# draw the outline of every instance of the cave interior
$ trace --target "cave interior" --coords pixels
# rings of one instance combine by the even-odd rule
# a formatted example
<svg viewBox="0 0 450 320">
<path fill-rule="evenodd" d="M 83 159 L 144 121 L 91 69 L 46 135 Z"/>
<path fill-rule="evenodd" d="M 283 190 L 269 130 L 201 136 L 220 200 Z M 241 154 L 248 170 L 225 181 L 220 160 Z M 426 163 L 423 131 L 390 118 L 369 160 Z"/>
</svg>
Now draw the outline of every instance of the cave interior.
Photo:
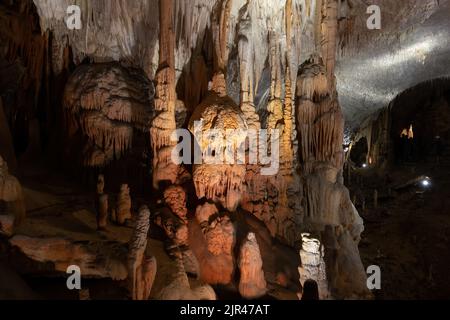
<svg viewBox="0 0 450 320">
<path fill-rule="evenodd" d="M 450 0 L 377 0 L 374 7 L 361 0 L 67 0 L 1 0 L 0 9 L 0 299 L 131 300 L 246 300 L 450 299 L 450 165 Z M 81 274 L 82 288 L 67 279 L 72 272 Z M 381 285 L 374 279 L 368 271 L 375 265 L 381 273 Z M 380 19 L 380 27 L 369 27 L 376 19 Z"/>
</svg>

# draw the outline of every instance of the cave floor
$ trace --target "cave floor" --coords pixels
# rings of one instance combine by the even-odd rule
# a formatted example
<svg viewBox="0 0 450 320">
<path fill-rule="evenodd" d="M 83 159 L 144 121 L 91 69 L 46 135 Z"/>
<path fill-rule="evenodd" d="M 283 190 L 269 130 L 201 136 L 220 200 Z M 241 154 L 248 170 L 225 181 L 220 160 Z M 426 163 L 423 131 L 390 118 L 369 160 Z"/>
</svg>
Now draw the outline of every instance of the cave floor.
<svg viewBox="0 0 450 320">
<path fill-rule="evenodd" d="M 128 226 L 118 226 L 110 222 L 105 231 L 97 231 L 94 201 L 94 190 L 88 190 L 79 183 L 43 167 L 34 166 L 24 169 L 20 178 L 24 193 L 27 211 L 27 217 L 21 226 L 16 229 L 15 236 L 25 236 L 34 239 L 66 239 L 73 243 L 86 243 L 90 246 L 98 246 L 103 243 L 115 243 L 126 246 L 132 235 L 132 223 Z M 31 288 L 38 298 L 49 299 L 79 299 L 78 292 L 66 290 L 66 275 L 61 272 L 54 272 L 47 266 L 37 266 L 20 255 L 20 257 L 10 248 L 6 257 L 0 257 L 0 262 L 8 264 L 9 269 L 21 274 L 27 285 Z M 177 273 L 177 263 L 166 254 L 164 241 L 157 226 L 153 225 L 151 231 L 152 236 L 149 240 L 147 247 L 147 254 L 155 256 L 157 260 L 157 273 L 150 298 L 155 298 L 160 291 L 173 279 L 173 275 Z M 83 279 L 83 288 L 89 288 L 90 299 L 127 299 L 126 280 L 115 281 L 109 278 L 89 278 Z M 297 299 L 297 293 L 275 284 L 268 283 L 269 293 L 264 299 Z M 219 299 L 241 299 L 235 285 L 224 287 L 218 287 L 214 288 Z M 188 277 L 191 285 L 196 286 L 202 283 L 194 277 Z M 137 212 L 137 207 L 133 198 L 133 212 Z M 144 199 L 136 199 L 138 203 L 144 203 Z M 113 194 L 109 195 L 114 198 Z"/>
<path fill-rule="evenodd" d="M 408 164 L 389 169 L 389 178 L 382 178 L 369 170 L 361 172 L 362 178 L 362 185 L 352 185 L 350 189 L 354 192 L 360 187 L 367 200 L 365 212 L 358 204 L 358 210 L 365 221 L 365 228 L 360 245 L 360 252 L 363 263 L 366 267 L 370 265 L 378 265 L 381 269 L 381 290 L 374 291 L 376 299 L 450 299 L 450 280 L 448 276 L 450 261 L 450 198 L 450 157 L 436 164 L 431 161 L 424 163 Z M 415 187 L 392 193 L 392 197 L 386 197 L 388 181 L 400 184 L 421 175 L 429 176 L 432 180 L 432 186 L 427 189 Z M 374 189 L 378 190 L 380 196 L 378 208 L 374 209 L 373 200 Z"/>
</svg>

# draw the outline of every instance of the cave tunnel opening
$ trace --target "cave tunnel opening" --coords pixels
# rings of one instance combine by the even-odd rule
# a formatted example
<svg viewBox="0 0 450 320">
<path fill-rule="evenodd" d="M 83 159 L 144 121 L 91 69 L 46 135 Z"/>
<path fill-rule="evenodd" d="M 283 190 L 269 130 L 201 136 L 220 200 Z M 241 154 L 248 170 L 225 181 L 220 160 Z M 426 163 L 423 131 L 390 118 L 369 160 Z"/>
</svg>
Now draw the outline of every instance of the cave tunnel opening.
<svg viewBox="0 0 450 320">
<path fill-rule="evenodd" d="M 354 163 L 359 167 L 366 165 L 368 152 L 369 150 L 368 142 L 366 137 L 363 137 L 357 141 L 351 149 L 350 154 L 350 160 Z"/>
<path fill-rule="evenodd" d="M 391 106 L 391 122 L 390 135 L 394 151 L 395 163 L 416 162 L 428 162 L 444 155 L 447 145 L 450 140 L 450 79 L 435 79 L 418 85 L 400 94 L 393 102 Z"/>
</svg>

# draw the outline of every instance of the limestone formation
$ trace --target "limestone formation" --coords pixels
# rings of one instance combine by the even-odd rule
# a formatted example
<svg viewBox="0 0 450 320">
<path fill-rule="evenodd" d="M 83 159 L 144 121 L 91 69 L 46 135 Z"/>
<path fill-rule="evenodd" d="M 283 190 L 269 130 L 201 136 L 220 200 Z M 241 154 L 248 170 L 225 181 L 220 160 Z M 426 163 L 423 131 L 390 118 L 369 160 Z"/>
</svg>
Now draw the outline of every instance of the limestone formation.
<svg viewBox="0 0 450 320">
<path fill-rule="evenodd" d="M 336 239 L 331 246 L 325 245 L 324 260 L 327 266 L 327 270 L 334 270 L 335 266 L 341 271 L 339 264 L 345 261 L 338 259 L 339 252 L 352 252 L 351 257 L 359 256 L 357 245 L 362 229 L 362 222 L 351 201 L 349 193 L 343 184 L 343 170 L 344 154 L 342 145 L 344 120 L 339 106 L 334 88 L 334 76 L 331 80 L 320 56 L 314 55 L 299 68 L 297 80 L 297 96 L 296 105 L 297 127 L 299 143 L 299 155 L 300 170 L 304 180 L 303 193 L 306 201 L 305 214 L 303 220 L 302 230 L 319 234 L 325 230 L 329 231 L 326 237 Z M 328 275 L 329 287 L 329 297 L 336 298 L 353 297 L 357 296 L 364 297 L 368 294 L 367 290 L 361 290 L 361 277 L 353 277 L 337 288 L 336 284 L 342 276 L 335 271 Z M 345 264 L 346 272 L 361 274 L 365 271 L 359 258 Z M 352 245 L 347 241 L 339 244 L 339 238 L 335 232 L 341 228 L 354 240 Z M 319 295 L 323 298 L 323 290 L 319 281 Z M 329 61 L 328 67 L 331 68 L 333 64 Z"/>
<path fill-rule="evenodd" d="M 211 92 L 208 96 L 195 110 L 189 122 L 189 130 L 193 133 L 202 155 L 201 164 L 194 164 L 193 178 L 197 195 L 199 199 L 204 198 L 219 203 L 230 211 L 234 211 L 239 204 L 242 193 L 245 189 L 244 176 L 245 178 L 245 165 L 236 163 L 239 159 L 233 160 L 234 164 L 230 161 L 226 161 L 228 141 L 233 141 L 237 151 L 245 142 L 247 125 L 241 111 L 231 99 L 225 96 L 221 96 L 221 93 Z M 213 134 L 217 134 L 217 136 L 212 137 Z M 235 155 L 231 155 L 234 159 Z"/>
<path fill-rule="evenodd" d="M 50 274 L 66 273 L 67 269 L 70 265 L 75 265 L 79 266 L 83 277 L 110 278 L 114 280 L 125 280 L 128 274 L 126 264 L 126 247 L 119 243 L 104 242 L 75 241 L 56 237 L 46 238 L 40 238 L 21 235 L 15 235 L 9 241 L 12 246 L 17 248 L 21 252 L 30 259 L 37 262 L 42 262 L 43 268 L 40 272 L 44 272 Z M 26 270 L 26 273 L 33 274 L 40 271 L 33 270 Z"/>
<path fill-rule="evenodd" d="M 171 277 L 168 284 L 159 292 L 157 293 L 156 298 L 159 300 L 216 300 L 216 295 L 213 288 L 207 284 L 202 284 L 194 286 L 191 286 L 188 278 L 184 268 L 183 262 L 179 256 L 176 260 L 176 272 Z"/>
<path fill-rule="evenodd" d="M 83 147 L 81 160 L 84 165 L 90 167 L 103 167 L 114 160 L 120 159 L 126 152 L 132 148 L 134 132 L 144 132 L 149 130 L 153 115 L 152 106 L 154 89 L 150 81 L 138 70 L 126 68 L 117 63 L 107 63 L 103 64 L 83 65 L 76 69 L 66 84 L 63 101 L 66 113 L 67 131 L 68 138 L 72 141 L 81 134 L 89 138 Z"/>
<path fill-rule="evenodd" d="M 128 265 L 128 275 L 130 286 L 130 295 L 133 300 L 146 300 L 149 298 L 154 280 L 156 275 L 157 263 L 156 258 L 146 254 L 147 240 L 150 223 L 150 212 L 148 207 L 144 206 L 140 208 L 135 228 L 129 244 Z"/>
<path fill-rule="evenodd" d="M 221 215 L 215 205 L 210 203 L 206 203 L 203 205 L 198 205 L 196 212 L 196 221 L 190 224 L 189 237 L 190 245 L 199 262 L 200 272 L 200 279 L 210 284 L 229 284 L 232 280 L 235 265 L 233 255 L 233 250 L 235 242 L 235 229 L 233 224 L 227 215 Z"/>
<path fill-rule="evenodd" d="M 249 233 L 240 250 L 239 263 L 240 276 L 239 289 L 241 296 L 247 299 L 256 299 L 265 295 L 267 290 L 267 285 L 264 274 L 262 261 L 259 247 L 254 233 Z"/>
<path fill-rule="evenodd" d="M 131 210 L 131 203 L 130 190 L 127 184 L 122 184 L 120 190 L 117 200 L 115 213 L 118 225 L 124 225 L 126 221 L 132 219 Z"/>
<path fill-rule="evenodd" d="M 159 43 L 159 67 L 155 77 L 156 83 L 155 108 L 157 115 L 152 121 L 150 132 L 153 151 L 153 187 L 157 189 L 161 181 L 168 181 L 175 184 L 178 174 L 178 166 L 171 160 L 171 152 L 175 142 L 171 140 L 171 136 L 176 127 L 175 109 L 177 100 L 175 88 L 176 86 L 175 63 L 175 36 L 173 28 L 174 10 L 173 0 L 159 0 L 159 18 L 160 22 Z"/>
<path fill-rule="evenodd" d="M 324 259 L 324 247 L 319 240 L 313 238 L 308 234 L 302 234 L 302 247 L 300 251 L 301 263 L 302 264 L 299 268 L 300 282 L 303 288 L 306 281 L 311 280 L 315 281 L 318 287 L 319 299 L 322 300 L 328 299 L 330 296 L 326 271 L 326 267 Z"/>
<path fill-rule="evenodd" d="M 109 216 L 109 212 L 108 210 L 109 208 L 108 195 L 104 194 L 104 185 L 105 183 L 103 174 L 98 176 L 97 185 L 97 192 L 95 201 L 96 201 L 97 228 L 97 229 L 102 230 L 106 229 Z"/>
<path fill-rule="evenodd" d="M 97 226 L 98 230 L 102 230 L 106 229 L 109 216 L 108 205 L 108 195 L 104 194 L 103 194 L 99 196 L 98 204 L 97 221 Z"/>
<path fill-rule="evenodd" d="M 171 186 L 164 191 L 164 202 L 168 205 L 172 212 L 185 222 L 187 221 L 186 195 L 184 189 L 180 186 Z"/>
</svg>

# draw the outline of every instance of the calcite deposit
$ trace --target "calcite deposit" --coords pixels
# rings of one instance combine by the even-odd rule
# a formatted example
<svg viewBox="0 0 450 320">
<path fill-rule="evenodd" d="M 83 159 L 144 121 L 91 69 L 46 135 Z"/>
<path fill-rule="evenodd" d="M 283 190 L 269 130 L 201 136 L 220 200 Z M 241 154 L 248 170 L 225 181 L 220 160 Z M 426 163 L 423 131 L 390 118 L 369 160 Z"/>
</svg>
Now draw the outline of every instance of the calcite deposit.
<svg viewBox="0 0 450 320">
<path fill-rule="evenodd" d="M 165 299 L 267 298 L 370 299 L 378 294 L 367 289 L 367 263 L 385 263 L 389 254 L 372 257 L 373 246 L 383 245 L 373 230 L 367 234 L 378 240 L 365 240 L 365 229 L 380 225 L 410 205 L 416 214 L 426 209 L 445 214 L 447 194 L 436 196 L 431 192 L 445 192 L 450 134 L 448 79 L 450 75 L 450 0 L 373 0 L 381 11 L 381 29 L 369 27 L 368 1 L 350 0 L 10 0 L 0 4 L 0 257 L 10 259 L 26 280 L 42 271 L 46 277 L 61 277 L 68 266 L 75 263 L 88 278 L 113 279 L 111 296 L 136 300 Z M 441 267 L 434 259 L 418 257 L 404 257 L 424 268 L 430 282 Z M 80 28 L 72 29 L 66 24 L 70 4 L 80 11 Z M 86 287 L 87 298 L 95 300 L 97 291 Z M 439 244 L 445 243 L 446 233 L 431 230 L 430 235 L 443 234 Z M 432 219 L 445 227 L 445 216 Z M 417 239 L 397 242 L 417 246 Z"/>
</svg>

